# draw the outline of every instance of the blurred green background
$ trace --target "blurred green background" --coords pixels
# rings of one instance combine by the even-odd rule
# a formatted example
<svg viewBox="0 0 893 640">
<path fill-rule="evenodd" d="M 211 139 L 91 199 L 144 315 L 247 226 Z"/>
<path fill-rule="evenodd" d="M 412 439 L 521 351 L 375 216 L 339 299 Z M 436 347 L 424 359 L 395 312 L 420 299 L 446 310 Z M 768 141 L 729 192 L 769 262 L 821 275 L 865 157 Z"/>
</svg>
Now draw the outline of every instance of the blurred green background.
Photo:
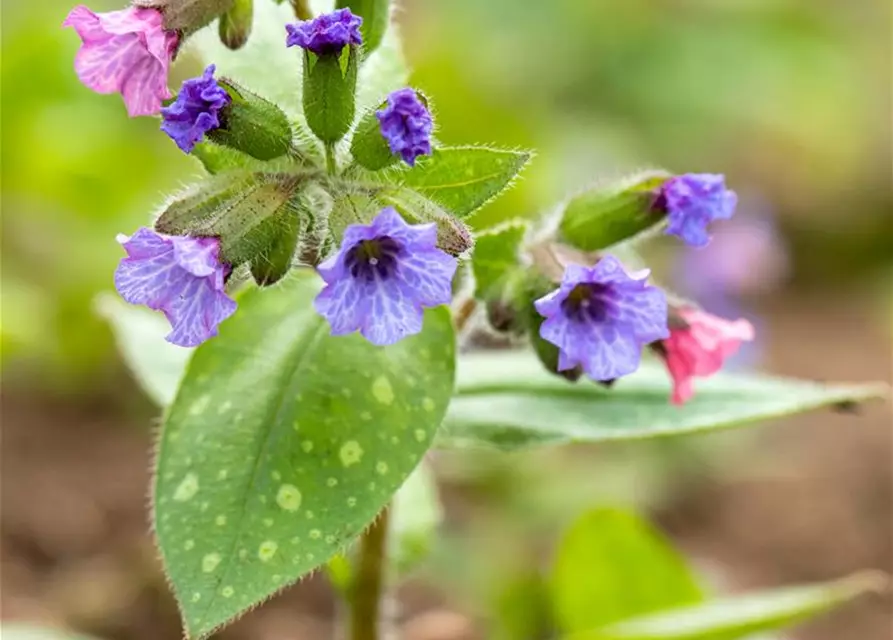
<svg viewBox="0 0 893 640">
<path fill-rule="evenodd" d="M 433 99 L 439 138 L 446 143 L 482 143 L 535 149 L 539 154 L 515 190 L 476 216 L 480 226 L 517 215 L 533 215 L 597 178 L 657 164 L 674 171 L 723 171 L 742 197 L 742 216 L 753 210 L 772 219 L 787 257 L 786 280 L 746 302 L 771 328 L 764 361 L 775 372 L 827 378 L 890 378 L 891 204 L 890 4 L 885 0 L 448 0 L 407 0 L 399 13 L 415 83 Z M 125 385 L 109 331 L 92 309 L 95 293 L 111 289 L 113 271 L 122 254 L 114 236 L 143 225 L 170 192 L 198 175 L 198 166 L 158 132 L 157 120 L 127 118 L 120 97 L 96 95 L 80 85 L 71 68 L 78 38 L 60 26 L 71 4 L 60 0 L 6 3 L 2 5 L 2 349 L 4 380 L 5 466 L 5 508 L 4 562 L 31 587 L 12 588 L 12 597 L 45 587 L 43 570 L 80 553 L 53 539 L 46 529 L 64 530 L 57 507 L 35 517 L 28 496 L 45 495 L 52 504 L 60 484 L 40 495 L 42 471 L 67 484 L 66 471 L 111 474 L 82 480 L 91 503 L 70 502 L 75 531 L 90 508 L 104 508 L 94 489 L 105 481 L 122 487 L 112 500 L 130 515 L 131 537 L 144 540 L 141 523 L 148 445 L 144 426 L 152 414 L 132 385 Z M 682 478 L 669 483 L 663 467 L 613 449 L 600 477 L 591 475 L 593 456 L 450 462 L 444 473 L 486 506 L 479 510 L 478 554 L 523 553 L 493 531 L 511 536 L 522 516 L 537 513 L 530 530 L 540 533 L 597 494 L 653 503 L 652 495 L 673 494 L 679 504 L 661 513 L 678 535 L 740 535 L 736 520 L 702 514 L 703 488 L 693 492 Z M 807 496 L 818 499 L 835 484 L 868 493 L 864 522 L 841 506 L 830 523 L 858 522 L 853 537 L 871 547 L 822 570 L 771 571 L 763 581 L 831 577 L 845 570 L 893 561 L 888 542 L 889 465 L 886 458 L 888 407 L 882 407 L 859 434 L 840 440 L 839 422 L 824 429 L 808 420 L 781 430 L 781 448 L 733 469 L 713 462 L 708 474 L 727 478 L 743 467 L 775 471 L 788 451 L 792 457 L 790 476 L 821 479 L 785 495 L 760 486 L 738 508 L 757 517 L 780 518 L 801 535 L 803 512 L 790 507 Z M 173 72 L 172 87 L 198 70 L 198 62 L 185 58 Z M 670 466 L 707 476 L 706 467 L 684 456 Z M 887 618 L 868 615 L 867 632 L 851 636 L 870 639 Z M 568 471 L 560 482 L 542 485 L 542 469 Z M 139 566 L 157 567 L 139 542 Z M 94 10 L 118 8 L 119 3 L 95 0 Z M 124 437 L 114 429 L 131 422 L 138 427 Z M 780 494 L 788 503 L 764 510 Z M 18 538 L 37 539 L 38 553 Z M 735 481 L 715 485 L 720 497 Z M 877 461 L 857 468 L 851 459 Z M 658 254 L 669 266 L 675 256 Z"/>
</svg>

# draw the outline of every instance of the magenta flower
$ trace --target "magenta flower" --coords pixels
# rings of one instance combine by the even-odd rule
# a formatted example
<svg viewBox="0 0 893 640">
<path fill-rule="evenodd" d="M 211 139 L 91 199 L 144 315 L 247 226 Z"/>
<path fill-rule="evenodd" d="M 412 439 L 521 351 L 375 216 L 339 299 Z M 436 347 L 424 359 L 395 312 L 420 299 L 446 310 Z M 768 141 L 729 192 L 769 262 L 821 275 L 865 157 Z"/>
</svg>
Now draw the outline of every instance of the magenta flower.
<svg viewBox="0 0 893 640">
<path fill-rule="evenodd" d="M 115 275 L 115 287 L 124 300 L 132 304 L 139 304 L 164 313 L 173 328 L 166 341 L 185 347 L 196 346 L 217 334 L 217 326 L 236 311 L 236 303 L 224 292 L 224 277 L 229 267 L 219 261 L 219 239 L 181 236 L 164 236 L 146 228 L 142 228 L 129 238 L 120 234 L 118 238 L 128 255 L 120 263 Z"/>
<path fill-rule="evenodd" d="M 383 136 L 387 141 L 392 154 L 399 154 L 408 165 L 414 166 L 416 158 L 421 155 L 430 155 L 432 151 L 430 138 L 433 128 L 433 123 L 430 113 L 413 89 L 405 88 L 392 92 L 387 99 L 387 106 L 376 113 Z"/>
<path fill-rule="evenodd" d="M 160 112 L 163 101 L 172 97 L 167 85 L 169 66 L 179 38 L 178 33 L 164 30 L 162 14 L 158 10 L 132 7 L 122 10 L 97 14 L 84 5 L 73 8 L 62 25 L 75 28 L 83 43 L 75 59 L 75 68 L 81 83 L 100 94 L 121 93 L 130 116 L 154 115 Z"/>
<path fill-rule="evenodd" d="M 339 54 L 346 45 L 359 45 L 363 42 L 360 30 L 363 20 L 360 16 L 354 15 L 347 7 L 319 16 L 315 19 L 286 25 L 287 36 L 286 43 L 287 47 L 298 46 L 317 55 Z"/>
<path fill-rule="evenodd" d="M 684 322 L 684 326 L 671 328 L 669 337 L 663 340 L 658 351 L 663 355 L 673 382 L 672 403 L 682 405 L 694 395 L 692 378 L 696 376 L 706 377 L 715 373 L 721 369 L 726 359 L 738 351 L 741 342 L 754 340 L 754 329 L 748 321 L 743 319 L 730 321 L 693 308 L 678 309 L 677 313 Z"/>
<path fill-rule="evenodd" d="M 558 371 L 566 371 L 581 366 L 589 377 L 597 381 L 608 381 L 632 373 L 638 368 L 643 346 L 651 342 L 668 337 L 666 296 L 660 289 L 646 284 L 649 270 L 628 275 L 620 262 L 612 256 L 603 256 L 592 268 L 576 265 L 567 265 L 560 288 L 534 302 L 537 312 L 547 319 L 540 326 L 540 336 L 559 348 Z"/>
<path fill-rule="evenodd" d="M 332 335 L 344 335 L 358 330 L 369 341 L 378 345 L 388 345 L 421 331 L 423 320 L 423 308 L 448 304 L 452 297 L 452 279 L 457 268 L 457 260 L 436 247 L 437 224 L 408 225 L 394 208 L 387 207 L 368 225 L 350 225 L 345 232 L 340 250 L 317 268 L 326 285 L 314 301 L 315 309 L 330 323 Z"/>
</svg>

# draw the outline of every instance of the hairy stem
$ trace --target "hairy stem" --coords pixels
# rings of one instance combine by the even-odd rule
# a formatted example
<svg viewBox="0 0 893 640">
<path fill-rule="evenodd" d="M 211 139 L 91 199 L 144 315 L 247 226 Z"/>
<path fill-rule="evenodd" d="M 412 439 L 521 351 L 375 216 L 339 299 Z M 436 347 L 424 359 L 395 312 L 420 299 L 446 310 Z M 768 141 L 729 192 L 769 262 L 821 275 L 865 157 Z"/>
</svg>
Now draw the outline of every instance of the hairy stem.
<svg viewBox="0 0 893 640">
<path fill-rule="evenodd" d="M 360 539 L 356 573 L 351 585 L 349 595 L 349 621 L 348 640 L 380 640 L 382 623 L 381 618 L 381 610 L 385 587 L 385 575 L 387 567 L 386 557 L 389 520 L 389 511 L 387 506 L 376 521 L 363 535 Z"/>
<path fill-rule="evenodd" d="M 337 175 L 337 164 L 335 154 L 335 149 L 334 144 L 327 143 L 325 146 L 325 150 L 326 162 L 327 170 L 330 175 Z"/>
<path fill-rule="evenodd" d="M 290 0 L 296 17 L 300 20 L 310 20 L 314 17 L 309 7 L 309 0 Z"/>
</svg>

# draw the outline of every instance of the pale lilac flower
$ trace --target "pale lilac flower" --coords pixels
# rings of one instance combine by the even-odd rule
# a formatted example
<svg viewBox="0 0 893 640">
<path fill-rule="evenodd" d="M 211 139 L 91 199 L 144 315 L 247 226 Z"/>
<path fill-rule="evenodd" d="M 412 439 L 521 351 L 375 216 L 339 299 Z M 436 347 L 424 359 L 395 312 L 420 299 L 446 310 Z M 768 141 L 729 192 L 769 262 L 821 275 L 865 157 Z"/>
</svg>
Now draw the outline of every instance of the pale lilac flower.
<svg viewBox="0 0 893 640">
<path fill-rule="evenodd" d="M 229 267 L 219 260 L 219 239 L 182 236 L 165 236 L 146 228 L 141 228 L 131 237 L 119 235 L 118 240 L 129 255 L 120 262 L 115 274 L 115 287 L 124 300 L 132 304 L 139 304 L 164 313 L 173 329 L 166 339 L 171 343 L 186 347 L 196 346 L 217 334 L 218 325 L 236 311 L 236 303 L 224 292 L 224 279 Z"/>
<path fill-rule="evenodd" d="M 448 304 L 452 297 L 452 280 L 457 268 L 457 259 L 437 248 L 437 228 L 435 224 L 408 225 L 394 208 L 386 207 L 369 225 L 351 224 L 346 231 L 339 251 L 319 266 L 318 271 L 327 285 L 314 301 L 315 309 L 330 323 L 332 335 L 344 335 L 358 330 L 369 341 L 378 345 L 388 345 L 421 331 L 423 320 L 423 308 Z"/>
<path fill-rule="evenodd" d="M 172 97 L 167 85 L 169 66 L 179 38 L 178 33 L 164 30 L 162 13 L 155 9 L 130 7 L 122 10 L 97 14 L 84 5 L 73 8 L 62 25 L 75 28 L 83 43 L 75 59 L 76 73 L 83 84 L 100 94 L 121 93 L 130 116 L 153 115 L 160 113 L 162 101 Z"/>
<path fill-rule="evenodd" d="M 537 312 L 546 318 L 540 328 L 540 336 L 559 348 L 558 371 L 567 371 L 579 366 L 595 381 L 608 381 L 632 373 L 638 368 L 643 346 L 651 342 L 668 337 L 666 296 L 660 289 L 646 284 L 649 270 L 627 274 L 620 262 L 612 256 L 604 256 L 592 268 L 576 265 L 567 265 L 560 288 L 534 302 Z"/>
<path fill-rule="evenodd" d="M 676 235 L 692 246 L 699 247 L 707 246 L 710 239 L 707 229 L 709 223 L 715 220 L 732 218 L 737 204 L 737 196 L 733 191 L 726 189 L 724 176 L 717 174 L 686 174 L 671 178 L 664 183 L 659 192 L 655 208 L 666 212 L 668 219 L 667 234 Z"/>
</svg>

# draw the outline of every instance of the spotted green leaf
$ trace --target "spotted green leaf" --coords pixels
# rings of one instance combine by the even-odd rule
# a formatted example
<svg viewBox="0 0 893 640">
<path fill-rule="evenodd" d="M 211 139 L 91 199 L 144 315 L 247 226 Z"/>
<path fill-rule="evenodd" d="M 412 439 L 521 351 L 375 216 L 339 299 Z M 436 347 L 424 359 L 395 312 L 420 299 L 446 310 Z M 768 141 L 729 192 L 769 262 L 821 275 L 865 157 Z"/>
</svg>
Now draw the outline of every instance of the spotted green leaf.
<svg viewBox="0 0 893 640">
<path fill-rule="evenodd" d="M 696 382 L 696 397 L 682 408 L 669 404 L 670 381 L 662 364 L 646 360 L 635 374 L 621 379 L 609 390 L 583 379 L 575 385 L 547 373 L 530 353 L 525 351 L 508 351 L 471 354 L 461 359 L 457 383 L 457 395 L 451 404 L 440 442 L 444 446 L 478 446 L 508 450 L 547 444 L 638 439 L 708 431 L 742 425 L 770 418 L 803 412 L 838 403 L 855 402 L 885 396 L 888 387 L 882 384 L 825 384 L 771 376 L 722 373 Z"/>
<path fill-rule="evenodd" d="M 669 609 L 629 619 L 595 630 L 568 635 L 565 640 L 742 640 L 754 638 L 756 634 L 784 628 L 835 607 L 868 592 L 884 590 L 888 582 L 886 577 L 871 572 L 851 576 L 834 582 L 788 587 L 722 598 L 691 606 Z"/>
<path fill-rule="evenodd" d="M 358 335 L 331 337 L 328 325 L 313 311 L 312 302 L 321 285 L 316 274 L 299 270 L 274 287 L 250 291 L 239 299 L 239 312 L 221 326 L 220 335 L 197 348 L 164 422 L 157 461 L 154 497 L 154 520 L 160 549 L 190 637 L 203 637 L 326 562 L 362 532 L 415 468 L 430 445 L 445 412 L 454 383 L 454 334 L 447 308 L 428 310 L 422 333 L 385 348 L 372 345 Z"/>
<path fill-rule="evenodd" d="M 554 562 L 551 587 L 552 601 L 559 627 L 565 631 L 583 631 L 663 608 L 699 603 L 703 600 L 701 589 L 685 561 L 660 534 L 647 523 L 631 512 L 604 508 L 583 513 L 569 528 L 559 545 Z"/>
<path fill-rule="evenodd" d="M 385 172 L 378 177 L 388 182 L 410 188 L 429 198 L 460 218 L 465 218 L 506 189 L 519 174 L 531 157 L 531 152 L 470 147 L 444 147 L 435 150 L 432 156 L 419 159 L 415 167 Z"/>
</svg>

